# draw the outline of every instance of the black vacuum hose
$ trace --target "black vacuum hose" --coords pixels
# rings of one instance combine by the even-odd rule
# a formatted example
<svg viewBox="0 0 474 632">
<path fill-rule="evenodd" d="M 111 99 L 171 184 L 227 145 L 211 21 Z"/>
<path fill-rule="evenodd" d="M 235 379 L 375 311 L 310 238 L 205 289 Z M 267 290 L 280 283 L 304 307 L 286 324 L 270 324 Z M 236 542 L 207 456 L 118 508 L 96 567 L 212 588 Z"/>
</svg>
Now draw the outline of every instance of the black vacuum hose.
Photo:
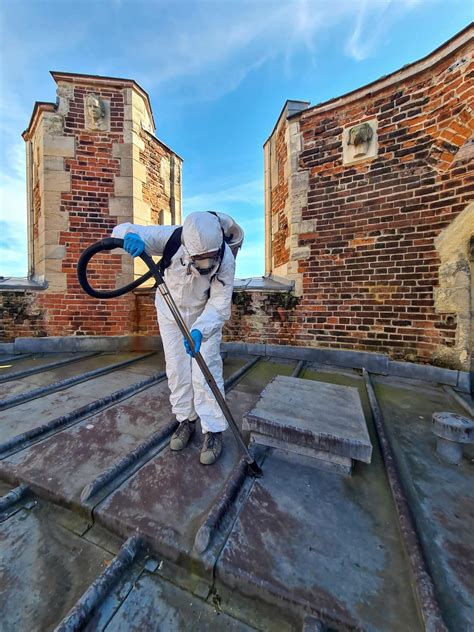
<svg viewBox="0 0 474 632">
<path fill-rule="evenodd" d="M 87 266 L 94 255 L 102 251 L 108 251 L 118 248 L 123 248 L 124 240 L 115 238 L 106 238 L 93 244 L 84 251 L 80 257 L 77 266 L 77 274 L 80 285 L 86 293 L 95 298 L 106 299 L 118 297 L 123 295 L 139 286 L 151 277 L 155 278 L 159 290 L 170 310 L 182 334 L 192 348 L 194 348 L 194 342 L 186 324 L 165 284 L 162 273 L 160 268 L 146 252 L 141 253 L 140 257 L 148 267 L 149 271 L 133 282 L 121 288 L 113 290 L 99 291 L 92 288 L 87 278 Z M 241 433 L 221 392 L 201 353 L 197 351 L 193 356 L 196 361 L 217 401 L 243 453 L 247 463 L 248 473 L 255 477 L 262 476 L 262 470 L 247 447 L 242 437 Z"/>
<path fill-rule="evenodd" d="M 77 264 L 77 275 L 80 285 L 86 293 L 95 298 L 104 299 L 116 298 L 125 294 L 135 289 L 153 276 L 155 277 L 157 283 L 162 283 L 163 279 L 160 270 L 151 257 L 145 252 L 139 257 L 145 262 L 149 269 L 149 271 L 128 285 L 112 290 L 96 290 L 91 286 L 87 277 L 87 267 L 92 257 L 102 251 L 109 251 L 118 248 L 123 248 L 124 240 L 110 237 L 97 242 L 88 247 L 81 255 Z"/>
</svg>

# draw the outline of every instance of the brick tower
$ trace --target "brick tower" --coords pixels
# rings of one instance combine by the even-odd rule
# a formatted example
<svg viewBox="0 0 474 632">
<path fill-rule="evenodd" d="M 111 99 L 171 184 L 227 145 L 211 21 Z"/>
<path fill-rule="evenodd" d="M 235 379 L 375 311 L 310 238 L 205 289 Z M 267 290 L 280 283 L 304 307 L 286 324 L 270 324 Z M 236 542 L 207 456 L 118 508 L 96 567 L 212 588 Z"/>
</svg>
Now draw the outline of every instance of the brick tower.
<svg viewBox="0 0 474 632">
<path fill-rule="evenodd" d="M 136 329 L 135 296 L 131 294 L 116 300 L 98 301 L 85 295 L 76 280 L 76 266 L 79 255 L 91 243 L 109 235 L 116 224 L 125 221 L 143 224 L 177 224 L 181 222 L 181 177 L 182 159 L 154 136 L 155 126 L 148 94 L 133 80 L 66 73 L 51 72 L 58 88 L 56 104 L 36 102 L 29 126 L 22 136 L 27 144 L 27 168 L 29 255 L 29 277 L 45 288 L 36 295 L 36 303 L 43 310 L 42 332 L 31 332 L 42 335 L 103 335 L 133 333 Z M 126 254 L 112 254 L 99 259 L 94 270 L 100 285 L 105 288 L 124 285 L 143 272 L 141 261 L 135 262 Z"/>
</svg>

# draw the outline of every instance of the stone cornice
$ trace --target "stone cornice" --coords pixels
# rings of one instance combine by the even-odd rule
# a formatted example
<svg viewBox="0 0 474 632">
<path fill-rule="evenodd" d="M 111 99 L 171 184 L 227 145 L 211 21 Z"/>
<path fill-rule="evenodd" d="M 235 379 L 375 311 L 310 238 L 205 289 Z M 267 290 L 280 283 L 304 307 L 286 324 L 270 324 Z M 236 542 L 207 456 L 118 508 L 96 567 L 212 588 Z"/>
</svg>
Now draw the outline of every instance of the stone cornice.
<svg viewBox="0 0 474 632">
<path fill-rule="evenodd" d="M 28 126 L 22 134 L 23 139 L 26 141 L 30 140 L 33 135 L 39 120 L 43 112 L 52 112 L 56 111 L 56 105 L 51 102 L 44 102 L 36 101 L 34 107 Z"/>
</svg>

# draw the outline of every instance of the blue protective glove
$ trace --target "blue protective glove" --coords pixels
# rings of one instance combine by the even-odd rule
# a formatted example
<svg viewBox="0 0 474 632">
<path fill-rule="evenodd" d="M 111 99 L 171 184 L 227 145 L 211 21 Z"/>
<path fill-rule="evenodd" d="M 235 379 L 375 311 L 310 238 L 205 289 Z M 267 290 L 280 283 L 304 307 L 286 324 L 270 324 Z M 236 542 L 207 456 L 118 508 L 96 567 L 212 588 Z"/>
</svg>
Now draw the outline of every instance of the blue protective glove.
<svg viewBox="0 0 474 632">
<path fill-rule="evenodd" d="M 190 332 L 194 345 L 194 352 L 192 352 L 190 345 L 187 339 L 183 337 L 184 344 L 186 351 L 190 356 L 194 357 L 195 353 L 199 352 L 202 340 L 202 333 L 198 329 L 194 329 Z"/>
<path fill-rule="evenodd" d="M 145 243 L 137 234 L 133 233 L 126 233 L 124 240 L 124 249 L 134 258 L 141 255 L 145 249 Z"/>
</svg>

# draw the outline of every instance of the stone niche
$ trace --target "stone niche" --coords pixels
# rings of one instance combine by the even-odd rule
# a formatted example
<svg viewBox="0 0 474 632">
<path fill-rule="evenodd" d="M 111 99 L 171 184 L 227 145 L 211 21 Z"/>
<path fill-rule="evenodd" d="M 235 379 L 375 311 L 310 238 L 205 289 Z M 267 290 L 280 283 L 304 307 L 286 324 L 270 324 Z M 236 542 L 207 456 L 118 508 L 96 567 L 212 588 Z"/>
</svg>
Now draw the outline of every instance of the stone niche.
<svg viewBox="0 0 474 632">
<path fill-rule="evenodd" d="M 378 152 L 377 125 L 377 119 L 369 120 L 349 126 L 343 129 L 343 165 L 349 165 L 375 158 Z"/>
</svg>

